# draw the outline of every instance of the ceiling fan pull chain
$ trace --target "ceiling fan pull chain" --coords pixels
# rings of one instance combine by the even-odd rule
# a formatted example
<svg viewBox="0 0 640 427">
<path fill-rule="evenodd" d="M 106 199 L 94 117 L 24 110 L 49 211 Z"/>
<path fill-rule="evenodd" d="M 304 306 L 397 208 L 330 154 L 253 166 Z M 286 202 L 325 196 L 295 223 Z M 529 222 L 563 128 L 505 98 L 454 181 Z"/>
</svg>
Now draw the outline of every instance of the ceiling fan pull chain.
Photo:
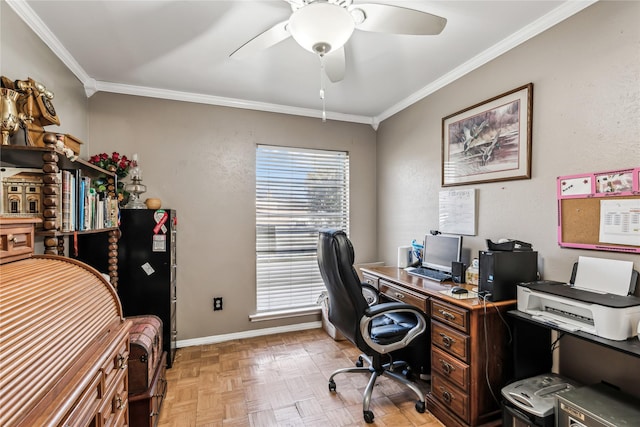
<svg viewBox="0 0 640 427">
<path fill-rule="evenodd" d="M 320 61 L 320 90 L 319 94 L 322 101 L 322 121 L 326 123 L 326 108 L 325 99 L 324 78 L 325 72 L 324 67 L 325 69 L 324 62 L 324 57 L 323 55 L 319 55 Z"/>
</svg>

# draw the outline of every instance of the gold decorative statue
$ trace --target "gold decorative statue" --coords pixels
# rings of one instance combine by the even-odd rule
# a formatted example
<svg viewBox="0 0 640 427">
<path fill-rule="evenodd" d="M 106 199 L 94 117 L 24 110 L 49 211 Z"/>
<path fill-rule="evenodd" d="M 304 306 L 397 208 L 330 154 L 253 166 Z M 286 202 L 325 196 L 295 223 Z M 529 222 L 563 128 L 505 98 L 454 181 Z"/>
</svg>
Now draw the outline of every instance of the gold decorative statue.
<svg viewBox="0 0 640 427">
<path fill-rule="evenodd" d="M 20 124 L 16 103 L 20 94 L 19 92 L 6 88 L 0 88 L 1 94 L 1 99 L 0 106 L 1 110 L 0 117 L 0 124 L 2 135 L 2 145 L 9 145 L 9 137 L 15 133 L 18 129 Z"/>
</svg>

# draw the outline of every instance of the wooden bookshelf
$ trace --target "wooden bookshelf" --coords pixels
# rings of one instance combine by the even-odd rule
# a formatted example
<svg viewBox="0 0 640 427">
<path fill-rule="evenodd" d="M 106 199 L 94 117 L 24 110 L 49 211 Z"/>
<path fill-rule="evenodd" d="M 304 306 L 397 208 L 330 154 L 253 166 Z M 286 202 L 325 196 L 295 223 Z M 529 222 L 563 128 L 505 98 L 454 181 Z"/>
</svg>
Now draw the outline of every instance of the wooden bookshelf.
<svg viewBox="0 0 640 427">
<path fill-rule="evenodd" d="M 0 166 L 6 167 L 42 169 L 43 173 L 43 199 L 42 226 L 36 230 L 36 235 L 44 238 L 44 253 L 52 255 L 65 255 L 65 237 L 83 234 L 108 233 L 108 259 L 110 280 L 113 286 L 117 287 L 118 280 L 117 265 L 119 231 L 117 225 L 112 227 L 98 228 L 82 231 L 62 231 L 61 222 L 58 217 L 61 213 L 61 184 L 59 180 L 59 172 L 63 170 L 75 171 L 80 170 L 83 175 L 93 178 L 106 177 L 107 181 L 107 192 L 110 197 L 116 197 L 117 177 L 114 172 L 108 171 L 98 167 L 81 158 L 69 158 L 55 147 L 56 139 L 55 134 L 49 133 L 44 136 L 45 147 L 18 146 L 4 145 L 0 146 Z M 71 241 L 70 253 L 75 249 Z"/>
</svg>

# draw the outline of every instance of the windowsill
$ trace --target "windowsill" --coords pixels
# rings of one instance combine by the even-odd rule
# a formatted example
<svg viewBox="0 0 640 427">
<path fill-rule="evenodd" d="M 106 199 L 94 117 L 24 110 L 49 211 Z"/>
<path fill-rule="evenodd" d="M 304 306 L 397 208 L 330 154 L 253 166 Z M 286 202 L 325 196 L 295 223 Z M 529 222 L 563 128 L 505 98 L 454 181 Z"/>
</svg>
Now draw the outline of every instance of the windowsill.
<svg viewBox="0 0 640 427">
<path fill-rule="evenodd" d="M 249 318 L 251 322 L 255 322 L 273 320 L 295 317 L 299 317 L 303 316 L 320 314 L 321 310 L 321 307 L 317 307 L 299 308 L 295 309 L 277 310 L 265 312 L 257 313 L 250 315 Z"/>
</svg>

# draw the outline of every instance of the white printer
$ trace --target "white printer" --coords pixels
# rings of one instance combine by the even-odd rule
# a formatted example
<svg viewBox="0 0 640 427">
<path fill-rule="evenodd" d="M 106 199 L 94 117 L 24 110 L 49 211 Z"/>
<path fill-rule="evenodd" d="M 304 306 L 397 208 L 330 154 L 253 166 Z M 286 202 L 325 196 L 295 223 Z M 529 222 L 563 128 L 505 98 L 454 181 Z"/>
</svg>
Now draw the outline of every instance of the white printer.
<svg viewBox="0 0 640 427">
<path fill-rule="evenodd" d="M 571 282 L 542 281 L 519 283 L 517 289 L 517 310 L 530 314 L 535 319 L 569 331 L 582 331 L 604 338 L 614 340 L 625 340 L 636 335 L 640 317 L 640 298 L 629 294 L 634 292 L 638 274 L 633 268 L 633 263 L 629 262 L 580 257 L 574 268 Z"/>
</svg>

